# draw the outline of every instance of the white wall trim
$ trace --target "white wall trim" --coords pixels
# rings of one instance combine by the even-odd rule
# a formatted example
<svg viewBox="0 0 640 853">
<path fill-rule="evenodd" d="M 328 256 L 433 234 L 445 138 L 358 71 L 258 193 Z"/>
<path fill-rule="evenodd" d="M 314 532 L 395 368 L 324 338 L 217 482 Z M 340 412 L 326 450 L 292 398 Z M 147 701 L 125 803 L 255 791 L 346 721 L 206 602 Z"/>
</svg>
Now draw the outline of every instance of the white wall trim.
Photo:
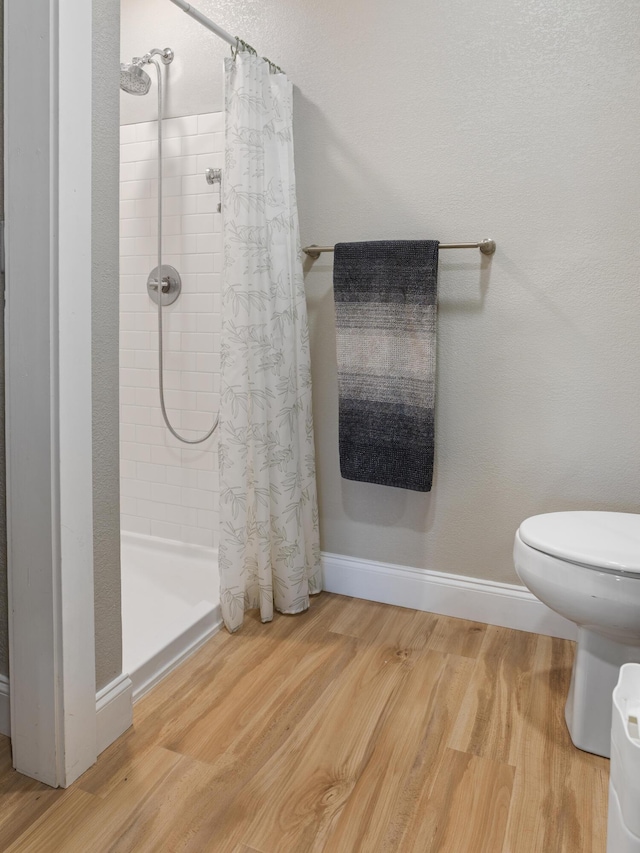
<svg viewBox="0 0 640 853">
<path fill-rule="evenodd" d="M 97 748 L 98 753 L 102 752 L 132 725 L 133 719 L 132 709 L 133 705 L 131 680 L 127 674 L 122 674 L 97 693 L 96 698 Z M 10 736 L 10 713 L 9 680 L 4 676 L 0 674 L 0 734 Z"/>
<path fill-rule="evenodd" d="M 132 682 L 128 674 L 123 673 L 99 691 L 96 695 L 97 753 L 99 754 L 125 732 L 133 723 L 133 693 Z"/>
<path fill-rule="evenodd" d="M 11 729 L 13 763 L 18 771 L 50 785 L 66 787 L 96 760 L 95 649 L 93 578 L 91 341 L 91 74 L 78 75 L 78 65 L 91 69 L 92 5 L 82 0 L 34 0 L 27 3 L 5 3 L 5 124 L 6 294 L 5 331 L 8 578 Z M 25 57 L 29 57 L 29 75 L 24 73 Z"/>
<path fill-rule="evenodd" d="M 90 70 L 92 61 L 92 4 L 82 0 L 56 0 L 57 12 L 57 101 L 54 105 L 57 134 L 53 170 L 57 231 L 53 231 L 57 305 L 53 313 L 57 327 L 54 336 L 57 359 L 56 382 L 51 390 L 58 455 L 58 517 L 54 531 L 59 549 L 58 587 L 54 589 L 54 605 L 59 611 L 59 634 L 58 647 L 61 747 L 58 751 L 58 784 L 67 787 L 96 760 L 96 693 L 93 537 L 93 470 L 92 315 L 91 300 L 92 264 L 92 74 L 78 75 L 78 63 Z"/>
<path fill-rule="evenodd" d="M 577 635 L 576 626 L 549 609 L 524 587 L 459 575 L 455 575 L 327 553 L 322 553 L 324 589 L 330 592 L 460 618 L 556 637 L 575 640 Z"/>
<path fill-rule="evenodd" d="M 3 735 L 10 736 L 10 708 L 9 685 L 9 681 L 6 676 L 0 674 L 0 734 Z"/>
</svg>

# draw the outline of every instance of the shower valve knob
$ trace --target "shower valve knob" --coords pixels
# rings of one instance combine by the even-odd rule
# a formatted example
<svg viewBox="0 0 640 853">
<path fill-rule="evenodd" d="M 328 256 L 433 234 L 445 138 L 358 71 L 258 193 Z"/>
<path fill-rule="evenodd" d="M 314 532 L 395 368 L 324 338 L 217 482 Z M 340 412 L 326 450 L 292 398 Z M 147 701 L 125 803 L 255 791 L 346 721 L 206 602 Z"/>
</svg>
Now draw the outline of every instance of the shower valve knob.
<svg viewBox="0 0 640 853">
<path fill-rule="evenodd" d="M 162 305 L 170 305 L 179 297 L 181 290 L 181 279 L 177 270 L 172 265 L 162 264 L 162 270 L 160 296 L 162 300 Z M 157 304 L 159 299 L 158 288 L 158 268 L 156 267 L 150 273 L 147 280 L 147 288 L 148 294 L 152 301 Z"/>
<path fill-rule="evenodd" d="M 171 279 L 168 277 L 163 277 L 162 282 L 162 287 L 161 289 L 162 293 L 169 293 L 171 290 Z M 157 278 L 156 280 L 150 281 L 148 285 L 149 288 L 157 292 L 158 286 Z"/>
</svg>

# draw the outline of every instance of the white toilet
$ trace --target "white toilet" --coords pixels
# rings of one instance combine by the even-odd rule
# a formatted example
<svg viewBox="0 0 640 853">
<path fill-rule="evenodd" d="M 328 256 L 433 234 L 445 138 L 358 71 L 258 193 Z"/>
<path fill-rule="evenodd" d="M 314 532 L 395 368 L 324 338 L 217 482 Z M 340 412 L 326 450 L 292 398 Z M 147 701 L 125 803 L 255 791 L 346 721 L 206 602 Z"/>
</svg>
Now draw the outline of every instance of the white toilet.
<svg viewBox="0 0 640 853">
<path fill-rule="evenodd" d="M 565 709 L 565 717 L 572 741 L 580 749 L 607 757 L 610 753 L 612 694 L 617 682 L 620 666 L 626 663 L 640 663 L 640 514 L 577 511 L 552 513 L 531 517 L 522 523 L 515 537 L 514 553 L 515 569 L 523 582 L 544 604 L 578 625 L 578 640 L 569 693 Z"/>
</svg>

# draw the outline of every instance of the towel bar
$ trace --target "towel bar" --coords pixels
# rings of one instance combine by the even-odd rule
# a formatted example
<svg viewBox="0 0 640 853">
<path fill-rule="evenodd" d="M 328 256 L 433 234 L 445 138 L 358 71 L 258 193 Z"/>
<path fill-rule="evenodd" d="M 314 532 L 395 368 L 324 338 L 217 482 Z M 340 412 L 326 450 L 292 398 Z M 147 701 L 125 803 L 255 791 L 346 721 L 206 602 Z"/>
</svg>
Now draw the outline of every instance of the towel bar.
<svg viewBox="0 0 640 853">
<path fill-rule="evenodd" d="M 484 255 L 492 255 L 496 250 L 496 244 L 494 240 L 488 238 L 478 242 L 462 243 L 439 243 L 439 249 L 457 249 L 478 248 Z M 313 259 L 319 258 L 321 253 L 334 251 L 335 246 L 321 246 L 311 245 L 303 248 L 303 252 Z"/>
</svg>

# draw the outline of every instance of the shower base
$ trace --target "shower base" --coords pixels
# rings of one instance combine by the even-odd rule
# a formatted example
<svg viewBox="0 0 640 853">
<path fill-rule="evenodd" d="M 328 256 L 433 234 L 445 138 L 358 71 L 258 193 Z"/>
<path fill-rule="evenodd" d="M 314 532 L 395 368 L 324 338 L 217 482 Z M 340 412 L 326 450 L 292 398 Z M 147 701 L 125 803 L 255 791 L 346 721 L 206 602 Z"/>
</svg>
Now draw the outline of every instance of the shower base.
<svg viewBox="0 0 640 853">
<path fill-rule="evenodd" d="M 222 624 L 219 601 L 219 580 L 217 553 L 214 549 L 123 531 L 121 539 L 123 654 L 123 670 L 132 680 L 134 702 L 142 696 L 219 630 Z"/>
</svg>

